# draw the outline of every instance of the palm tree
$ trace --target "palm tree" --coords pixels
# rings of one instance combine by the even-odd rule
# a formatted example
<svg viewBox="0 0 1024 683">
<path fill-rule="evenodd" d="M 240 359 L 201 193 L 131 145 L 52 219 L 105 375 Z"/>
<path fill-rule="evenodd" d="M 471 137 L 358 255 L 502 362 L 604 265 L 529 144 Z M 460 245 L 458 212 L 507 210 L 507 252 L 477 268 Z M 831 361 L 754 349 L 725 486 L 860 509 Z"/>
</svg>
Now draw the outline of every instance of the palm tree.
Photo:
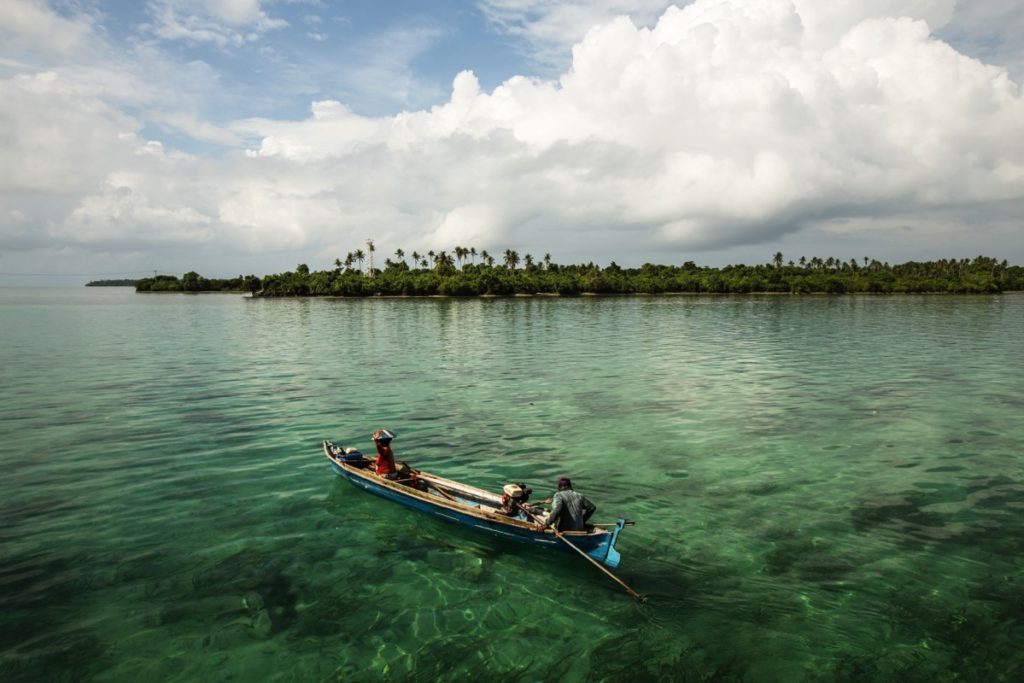
<svg viewBox="0 0 1024 683">
<path fill-rule="evenodd" d="M 419 265 L 421 259 L 421 255 L 418 252 L 414 250 L 414 252 L 412 252 L 411 257 L 413 261 L 414 267 Z"/>
<path fill-rule="evenodd" d="M 802 268 L 806 268 L 807 262 L 807 260 L 805 256 L 801 256 L 799 260 L 800 267 Z"/>
<path fill-rule="evenodd" d="M 435 258 L 435 254 L 434 250 L 430 250 L 427 255 L 428 255 L 431 260 L 432 263 Z"/>
<path fill-rule="evenodd" d="M 362 264 L 365 258 L 365 253 L 360 249 L 358 249 L 354 252 L 353 256 L 354 260 L 359 264 L 360 271 L 362 268 Z"/>
<path fill-rule="evenodd" d="M 405 259 L 405 255 L 404 251 L 400 248 L 395 250 L 395 254 L 396 258 L 404 263 Z"/>
<path fill-rule="evenodd" d="M 551 264 L 552 259 L 550 253 L 545 253 L 544 258 L 543 256 L 543 261 L 545 265 L 545 270 L 550 270 Z"/>
<path fill-rule="evenodd" d="M 520 260 L 518 253 L 512 250 L 506 249 L 504 255 L 504 263 L 510 270 L 514 272 Z"/>
<path fill-rule="evenodd" d="M 781 251 L 776 252 L 773 258 L 773 262 L 776 268 L 781 268 L 783 261 L 784 257 Z"/>
<path fill-rule="evenodd" d="M 475 265 L 475 258 L 477 255 L 477 251 L 475 247 L 471 247 L 469 250 L 469 253 L 471 257 L 471 263 L 472 261 Z"/>
<path fill-rule="evenodd" d="M 481 250 L 480 254 L 483 261 L 488 263 L 488 265 L 493 265 L 493 260 L 487 250 Z"/>
<path fill-rule="evenodd" d="M 441 251 L 436 254 L 434 270 L 440 272 L 449 270 L 453 268 L 452 258 L 444 251 Z"/>
<path fill-rule="evenodd" d="M 336 258 L 334 263 L 336 268 L 336 272 L 340 272 L 342 266 L 342 262 L 340 258 Z"/>
<path fill-rule="evenodd" d="M 534 260 L 531 254 L 526 254 L 523 260 L 525 268 L 528 270 L 532 270 Z"/>
<path fill-rule="evenodd" d="M 346 269 L 350 269 L 352 265 L 355 260 L 354 254 L 352 252 L 348 252 L 345 259 L 344 264 Z"/>
</svg>

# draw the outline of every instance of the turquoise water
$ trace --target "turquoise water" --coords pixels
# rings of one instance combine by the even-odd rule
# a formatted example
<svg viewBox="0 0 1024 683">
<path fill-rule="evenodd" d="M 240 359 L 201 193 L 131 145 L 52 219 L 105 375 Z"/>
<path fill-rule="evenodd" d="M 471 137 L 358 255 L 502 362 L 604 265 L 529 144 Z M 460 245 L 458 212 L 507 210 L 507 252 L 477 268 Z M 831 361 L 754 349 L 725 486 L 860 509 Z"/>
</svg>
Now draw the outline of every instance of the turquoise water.
<svg viewBox="0 0 1024 683">
<path fill-rule="evenodd" d="M 677 681 L 1020 680 L 1024 671 L 1024 463 L 1024 352 L 1024 297 L 692 297 L 464 300 L 250 300 L 234 295 L 137 295 L 129 289 L 0 289 L 0 679 L 9 680 Z M 635 519 L 620 539 L 620 578 L 651 598 L 643 607 L 579 557 L 494 541 L 382 501 L 333 476 L 318 447 L 323 437 L 371 450 L 370 433 L 379 426 L 395 429 L 397 457 L 434 472 L 491 489 L 521 479 L 545 497 L 564 473 L 598 506 L 597 520 Z"/>
</svg>

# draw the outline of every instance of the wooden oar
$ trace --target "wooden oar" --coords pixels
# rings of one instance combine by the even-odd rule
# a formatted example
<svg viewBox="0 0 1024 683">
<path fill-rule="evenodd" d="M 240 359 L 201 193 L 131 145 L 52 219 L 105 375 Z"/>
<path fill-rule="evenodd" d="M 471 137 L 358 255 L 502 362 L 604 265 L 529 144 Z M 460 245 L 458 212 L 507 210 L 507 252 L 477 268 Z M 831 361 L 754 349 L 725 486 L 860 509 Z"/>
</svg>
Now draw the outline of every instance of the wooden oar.
<svg viewBox="0 0 1024 683">
<path fill-rule="evenodd" d="M 423 478 L 417 477 L 418 481 L 422 481 L 425 485 L 434 490 L 449 500 L 454 502 L 458 502 L 457 499 L 446 491 L 429 481 Z M 420 471 L 405 464 L 405 465 L 410 471 L 416 475 L 422 474 Z"/>
<path fill-rule="evenodd" d="M 437 486 L 426 480 L 421 478 L 416 478 L 415 480 L 424 482 L 426 486 L 433 489 L 442 496 L 453 502 L 458 502 L 456 498 Z M 411 477 L 406 479 L 388 480 L 397 483 L 404 483 L 414 481 Z M 417 475 L 420 474 L 420 471 L 406 465 L 409 471 Z M 368 458 L 364 460 L 371 461 Z"/>
<path fill-rule="evenodd" d="M 628 594 L 639 602 L 643 603 L 647 602 L 647 597 L 639 594 L 596 560 L 566 538 L 558 529 L 552 526 L 551 529 L 555 536 L 561 540 L 621 586 Z M 516 506 L 521 510 L 531 519 L 539 524 L 544 524 L 535 515 L 516 503 Z"/>
<path fill-rule="evenodd" d="M 446 491 L 435 485 L 422 479 L 419 480 L 424 482 L 425 484 L 449 500 L 454 502 L 458 502 L 456 498 L 448 493 Z"/>
</svg>

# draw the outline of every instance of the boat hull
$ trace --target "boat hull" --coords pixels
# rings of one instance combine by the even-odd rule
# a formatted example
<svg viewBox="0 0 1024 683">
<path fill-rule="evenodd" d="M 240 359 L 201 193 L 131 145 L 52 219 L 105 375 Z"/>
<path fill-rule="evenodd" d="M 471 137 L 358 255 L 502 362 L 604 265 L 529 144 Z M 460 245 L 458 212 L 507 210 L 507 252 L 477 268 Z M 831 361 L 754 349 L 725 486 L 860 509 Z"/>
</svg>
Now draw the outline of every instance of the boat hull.
<svg viewBox="0 0 1024 683">
<path fill-rule="evenodd" d="M 537 531 L 533 525 L 471 506 L 460 500 L 449 500 L 439 495 L 422 491 L 404 484 L 382 479 L 367 469 L 361 469 L 333 456 L 330 451 L 329 444 L 325 442 L 325 452 L 335 473 L 359 488 L 386 499 L 459 525 L 477 530 L 494 537 L 537 546 L 572 551 L 569 546 L 549 531 Z M 621 557 L 614 545 L 626 521 L 620 518 L 615 527 L 607 530 L 602 529 L 587 533 L 563 533 L 572 544 L 600 563 L 613 568 L 619 565 Z"/>
</svg>

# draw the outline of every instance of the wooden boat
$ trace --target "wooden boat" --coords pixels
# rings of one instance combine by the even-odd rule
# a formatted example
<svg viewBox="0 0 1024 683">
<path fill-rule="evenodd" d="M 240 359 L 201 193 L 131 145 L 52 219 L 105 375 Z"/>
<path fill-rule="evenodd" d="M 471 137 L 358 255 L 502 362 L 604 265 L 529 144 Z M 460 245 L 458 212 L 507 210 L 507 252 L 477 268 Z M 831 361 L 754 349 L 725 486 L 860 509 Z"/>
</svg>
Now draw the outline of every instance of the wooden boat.
<svg viewBox="0 0 1024 683">
<path fill-rule="evenodd" d="M 497 537 L 539 546 L 571 550 L 570 546 L 550 529 L 536 530 L 534 523 L 518 508 L 513 516 L 500 512 L 502 500 L 500 495 L 422 471 L 409 469 L 409 477 L 392 480 L 376 475 L 370 460 L 354 449 L 344 449 L 328 441 L 323 441 L 323 450 L 336 474 L 345 478 L 355 485 L 381 497 L 461 525 L 482 531 Z M 618 567 L 621 554 L 614 548 L 619 535 L 627 522 L 621 518 L 609 528 L 594 527 L 587 531 L 565 531 L 560 534 L 593 560 L 609 567 Z"/>
</svg>

